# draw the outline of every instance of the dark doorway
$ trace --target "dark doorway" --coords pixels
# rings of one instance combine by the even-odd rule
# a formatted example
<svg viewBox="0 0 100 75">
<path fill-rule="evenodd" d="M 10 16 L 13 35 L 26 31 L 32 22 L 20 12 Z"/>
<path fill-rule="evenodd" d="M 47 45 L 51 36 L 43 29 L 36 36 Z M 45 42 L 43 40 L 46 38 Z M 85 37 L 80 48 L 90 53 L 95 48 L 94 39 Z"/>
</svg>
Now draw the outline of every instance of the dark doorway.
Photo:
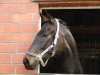
<svg viewBox="0 0 100 75">
<path fill-rule="evenodd" d="M 63 20 L 67 23 L 67 27 L 68 25 L 74 37 L 77 44 L 77 46 L 78 50 L 81 63 L 85 74 L 100 74 L 100 10 L 98 9 L 54 9 L 56 10 L 52 9 L 49 9 L 47 10 L 53 17 L 58 18 Z M 44 10 L 43 11 L 44 13 Z"/>
</svg>

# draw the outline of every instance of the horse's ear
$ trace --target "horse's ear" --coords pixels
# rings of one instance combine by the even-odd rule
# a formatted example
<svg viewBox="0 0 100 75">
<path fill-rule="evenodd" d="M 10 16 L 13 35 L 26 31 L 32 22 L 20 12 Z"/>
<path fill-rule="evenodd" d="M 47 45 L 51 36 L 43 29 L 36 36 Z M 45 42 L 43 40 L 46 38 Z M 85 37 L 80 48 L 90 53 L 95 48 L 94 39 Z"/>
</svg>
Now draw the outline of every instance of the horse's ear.
<svg viewBox="0 0 100 75">
<path fill-rule="evenodd" d="M 45 16 L 49 19 L 55 19 L 45 10 L 44 9 L 45 13 Z"/>
<path fill-rule="evenodd" d="M 46 17 L 40 12 L 41 19 L 44 21 L 47 21 L 49 19 Z"/>
</svg>

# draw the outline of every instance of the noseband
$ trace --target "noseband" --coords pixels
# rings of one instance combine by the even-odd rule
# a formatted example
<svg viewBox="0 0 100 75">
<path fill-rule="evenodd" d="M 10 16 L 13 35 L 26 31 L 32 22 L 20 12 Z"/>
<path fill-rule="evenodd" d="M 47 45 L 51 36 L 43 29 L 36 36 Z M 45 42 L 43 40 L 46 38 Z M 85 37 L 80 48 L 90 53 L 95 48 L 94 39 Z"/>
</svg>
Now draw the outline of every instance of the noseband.
<svg viewBox="0 0 100 75">
<path fill-rule="evenodd" d="M 42 56 L 52 49 L 53 47 L 54 49 L 57 43 L 57 41 L 59 37 L 59 23 L 58 19 L 55 19 L 57 24 L 55 25 L 57 25 L 57 29 L 54 40 L 50 46 L 40 54 L 38 54 L 32 53 L 28 51 L 29 52 L 26 52 L 27 55 L 31 55 L 37 57 L 43 67 L 46 66 L 47 63 L 50 57 L 46 60 L 46 62 L 43 61 Z M 52 52 L 51 58 L 52 57 L 55 55 L 55 48 Z"/>
</svg>

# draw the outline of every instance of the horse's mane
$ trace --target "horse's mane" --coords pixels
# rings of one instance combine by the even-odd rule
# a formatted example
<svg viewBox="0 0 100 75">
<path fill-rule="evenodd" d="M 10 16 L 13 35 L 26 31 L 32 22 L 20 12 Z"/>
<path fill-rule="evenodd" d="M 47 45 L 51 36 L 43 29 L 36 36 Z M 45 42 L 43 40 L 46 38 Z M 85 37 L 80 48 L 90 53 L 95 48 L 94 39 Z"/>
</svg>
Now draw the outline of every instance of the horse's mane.
<svg viewBox="0 0 100 75">
<path fill-rule="evenodd" d="M 60 19 L 58 19 L 59 22 L 69 29 L 68 23 L 67 23 L 64 21 Z"/>
<path fill-rule="evenodd" d="M 60 19 L 58 19 L 59 22 L 64 25 L 67 26 L 67 23 L 64 21 Z"/>
</svg>

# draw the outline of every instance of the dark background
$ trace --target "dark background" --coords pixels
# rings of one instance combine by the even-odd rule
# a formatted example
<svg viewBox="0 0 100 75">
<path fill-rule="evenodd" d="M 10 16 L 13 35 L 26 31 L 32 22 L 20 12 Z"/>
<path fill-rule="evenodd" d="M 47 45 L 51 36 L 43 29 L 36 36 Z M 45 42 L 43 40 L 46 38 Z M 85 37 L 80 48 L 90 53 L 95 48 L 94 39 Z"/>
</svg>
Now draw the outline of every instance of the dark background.
<svg viewBox="0 0 100 75">
<path fill-rule="evenodd" d="M 61 19 L 67 23 L 67 27 L 68 25 L 75 39 L 77 46 L 80 59 L 82 66 L 83 69 L 85 74 L 100 74 L 100 9 L 48 9 L 47 12 L 51 14 L 54 18 L 57 18 Z M 44 10 L 43 9 L 42 13 L 45 14 Z"/>
</svg>

